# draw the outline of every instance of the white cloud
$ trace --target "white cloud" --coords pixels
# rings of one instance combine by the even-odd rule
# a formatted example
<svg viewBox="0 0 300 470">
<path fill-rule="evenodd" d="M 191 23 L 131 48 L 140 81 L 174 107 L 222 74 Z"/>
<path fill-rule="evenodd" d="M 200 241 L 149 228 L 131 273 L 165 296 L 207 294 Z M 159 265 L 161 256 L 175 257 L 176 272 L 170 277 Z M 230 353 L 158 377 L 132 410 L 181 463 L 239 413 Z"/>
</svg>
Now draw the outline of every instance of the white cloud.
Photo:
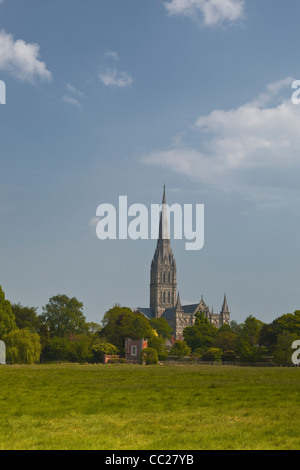
<svg viewBox="0 0 300 470">
<path fill-rule="evenodd" d="M 83 93 L 77 89 L 72 85 L 68 83 L 66 84 L 66 88 L 69 93 L 68 95 L 64 95 L 63 94 L 62 99 L 65 103 L 73 105 L 79 108 L 83 107 L 82 106 L 80 100 L 80 99 L 84 97 L 84 93 Z"/>
<path fill-rule="evenodd" d="M 68 83 L 67 83 L 66 87 L 69 92 L 80 97 L 83 97 L 84 95 L 84 93 L 83 93 L 77 89 L 72 85 Z"/>
<path fill-rule="evenodd" d="M 104 58 L 111 58 L 115 60 L 115 61 L 119 60 L 119 58 L 118 54 L 114 51 L 109 51 L 105 53 Z"/>
<path fill-rule="evenodd" d="M 51 81 L 52 77 L 51 72 L 47 70 L 45 63 L 40 60 L 40 47 L 38 44 L 28 43 L 22 40 L 14 40 L 13 35 L 6 33 L 3 29 L 0 32 L 0 70 L 11 72 L 14 75 L 19 79 L 25 81 L 32 82 L 37 78 L 44 80 Z"/>
<path fill-rule="evenodd" d="M 133 80 L 131 76 L 125 72 L 119 72 L 116 68 L 112 69 L 111 68 L 107 68 L 105 69 L 100 71 L 99 74 L 99 78 L 102 83 L 106 86 L 111 87 L 118 87 L 122 88 L 127 87 L 132 84 Z"/>
<path fill-rule="evenodd" d="M 112 67 L 109 65 L 104 65 L 104 63 L 112 62 L 108 59 L 113 59 L 114 63 L 120 59 L 116 51 L 109 51 L 105 53 L 103 60 L 103 65 L 100 67 L 98 75 L 99 80 L 107 87 L 113 87 L 124 88 L 129 86 L 133 83 L 133 79 L 128 73 L 124 71 L 120 71 L 116 66 Z"/>
<path fill-rule="evenodd" d="M 208 115 L 199 117 L 196 121 L 194 129 L 200 132 L 202 137 L 202 144 L 200 148 L 194 144 L 174 146 L 168 149 L 155 151 L 143 157 L 142 161 L 147 164 L 163 166 L 211 187 L 226 190 L 237 190 L 245 192 L 251 192 L 251 188 L 266 187 L 290 189 L 300 184 L 297 179 L 300 169 L 300 135 L 299 130 L 300 106 L 294 105 L 291 100 L 291 78 L 269 84 L 265 93 L 260 94 L 257 99 L 231 110 L 214 110 Z M 289 85 L 289 98 L 283 98 L 279 93 Z"/>
<path fill-rule="evenodd" d="M 205 26 L 213 26 L 221 24 L 225 22 L 230 23 L 234 23 L 244 18 L 244 14 L 245 0 L 173 0 L 164 3 L 169 15 L 179 15 L 188 17 L 195 20 L 201 19 Z"/>
<path fill-rule="evenodd" d="M 64 102 L 78 107 L 81 108 L 81 103 L 75 98 L 71 96 L 67 95 L 63 95 L 62 99 Z"/>
</svg>

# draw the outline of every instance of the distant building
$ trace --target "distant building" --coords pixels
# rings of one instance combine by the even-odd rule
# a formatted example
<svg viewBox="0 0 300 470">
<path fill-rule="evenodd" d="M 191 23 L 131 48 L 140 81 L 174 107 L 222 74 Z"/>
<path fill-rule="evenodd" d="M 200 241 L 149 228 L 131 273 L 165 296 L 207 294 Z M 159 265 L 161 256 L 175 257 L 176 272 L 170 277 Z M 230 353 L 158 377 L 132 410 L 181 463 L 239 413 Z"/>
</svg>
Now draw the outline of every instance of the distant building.
<svg viewBox="0 0 300 470">
<path fill-rule="evenodd" d="M 167 320 L 172 329 L 175 339 L 182 339 L 184 328 L 195 325 L 195 314 L 202 311 L 210 323 L 219 328 L 224 324 L 229 324 L 230 320 L 230 314 L 225 293 L 221 312 L 217 314 L 207 306 L 202 297 L 199 303 L 188 305 L 182 305 L 179 293 L 177 293 L 177 271 L 175 259 L 171 248 L 166 203 L 166 192 L 164 188 L 158 240 L 157 245 L 151 265 L 150 284 L 150 308 L 138 308 L 137 310 L 144 314 L 149 319 L 162 317 Z"/>
<path fill-rule="evenodd" d="M 142 339 L 140 340 L 133 340 L 129 338 L 125 340 L 125 357 L 128 362 L 134 363 L 138 363 L 140 359 L 140 354 L 143 349 L 147 348 L 147 340 Z"/>
</svg>

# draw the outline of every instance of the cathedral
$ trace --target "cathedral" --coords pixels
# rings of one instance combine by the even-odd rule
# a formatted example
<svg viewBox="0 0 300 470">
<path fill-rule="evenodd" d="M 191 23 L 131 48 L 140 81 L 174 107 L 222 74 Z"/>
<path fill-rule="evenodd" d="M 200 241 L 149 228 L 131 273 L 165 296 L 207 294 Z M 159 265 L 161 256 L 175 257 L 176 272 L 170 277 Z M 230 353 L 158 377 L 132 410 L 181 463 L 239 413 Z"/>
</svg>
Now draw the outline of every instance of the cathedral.
<svg viewBox="0 0 300 470">
<path fill-rule="evenodd" d="M 210 323 L 219 328 L 224 324 L 229 324 L 230 320 L 230 313 L 228 308 L 227 299 L 225 294 L 221 312 L 217 314 L 210 310 L 204 301 L 202 296 L 201 301 L 195 304 L 187 305 L 182 305 L 181 302 L 179 292 L 177 292 L 177 269 L 171 246 L 167 211 L 166 192 L 164 187 L 159 229 L 159 235 L 155 252 L 151 265 L 150 282 L 150 308 L 136 308 L 149 319 L 162 317 L 166 319 L 173 332 L 172 334 L 176 340 L 183 338 L 183 332 L 184 328 L 195 325 L 195 314 L 202 311 Z"/>
</svg>

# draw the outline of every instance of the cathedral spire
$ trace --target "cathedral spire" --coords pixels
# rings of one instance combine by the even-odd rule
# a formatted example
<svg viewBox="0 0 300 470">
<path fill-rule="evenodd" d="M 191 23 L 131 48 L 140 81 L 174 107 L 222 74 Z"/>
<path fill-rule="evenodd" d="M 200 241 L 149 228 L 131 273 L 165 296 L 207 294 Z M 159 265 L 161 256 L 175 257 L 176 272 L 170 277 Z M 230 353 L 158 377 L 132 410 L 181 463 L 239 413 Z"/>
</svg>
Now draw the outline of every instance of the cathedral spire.
<svg viewBox="0 0 300 470">
<path fill-rule="evenodd" d="M 163 199 L 162 204 L 166 204 L 166 188 L 164 184 L 164 186 Z"/>
<path fill-rule="evenodd" d="M 168 258 L 169 262 L 173 261 L 173 255 L 171 247 L 170 238 L 169 224 L 168 209 L 166 201 L 166 189 L 164 185 L 163 197 L 161 207 L 161 211 L 159 229 L 159 235 L 156 250 L 154 256 L 154 260 L 159 258 L 163 259 Z"/>
<path fill-rule="evenodd" d="M 181 303 L 179 291 L 178 292 L 176 307 L 176 310 L 181 310 Z"/>
<path fill-rule="evenodd" d="M 150 300 L 150 307 L 154 312 L 157 317 L 161 316 L 166 309 L 175 307 L 176 303 L 177 294 L 176 265 L 174 257 L 172 252 L 170 240 L 169 224 L 168 209 L 166 199 L 166 189 L 164 185 L 159 228 L 159 234 L 155 251 L 151 266 Z"/>
<path fill-rule="evenodd" d="M 164 187 L 163 196 L 161 210 L 160 222 L 159 231 L 159 241 L 162 240 L 170 240 L 169 224 L 168 217 L 168 213 L 166 199 L 166 189 L 164 185 Z"/>
<path fill-rule="evenodd" d="M 229 311 L 227 300 L 226 294 L 225 292 L 224 299 L 221 313 L 228 313 Z"/>
</svg>

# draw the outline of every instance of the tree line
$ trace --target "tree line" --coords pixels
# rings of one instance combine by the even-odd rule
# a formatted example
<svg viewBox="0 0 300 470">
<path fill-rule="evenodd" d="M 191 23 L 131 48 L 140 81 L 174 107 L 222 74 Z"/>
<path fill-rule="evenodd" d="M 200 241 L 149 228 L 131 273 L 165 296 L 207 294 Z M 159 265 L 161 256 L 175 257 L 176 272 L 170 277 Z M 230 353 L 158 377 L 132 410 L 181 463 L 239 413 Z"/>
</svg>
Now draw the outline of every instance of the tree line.
<svg viewBox="0 0 300 470">
<path fill-rule="evenodd" d="M 170 342 L 172 331 L 165 318 L 154 318 L 149 320 L 139 312 L 135 312 L 128 308 L 116 305 L 105 313 L 101 323 L 87 322 L 83 312 L 83 303 L 66 295 L 57 295 L 50 298 L 48 302 L 42 309 L 42 313 L 38 315 L 37 308 L 13 304 L 6 300 L 4 292 L 0 286 L 0 340 L 5 341 L 7 362 L 22 364 L 61 362 L 92 363 L 99 363 L 103 361 L 103 354 L 117 355 L 124 361 L 125 338 L 138 339 L 147 339 L 148 347 L 142 356 L 150 363 L 167 360 L 170 356 L 178 358 L 185 357 L 207 361 L 219 361 L 247 363 L 271 362 L 276 365 L 291 366 L 292 342 L 300 338 L 300 311 L 282 315 L 269 324 L 263 322 L 249 315 L 241 325 L 234 321 L 218 329 L 211 324 L 202 312 L 196 312 L 195 325 L 184 329 L 182 340 Z"/>
</svg>

